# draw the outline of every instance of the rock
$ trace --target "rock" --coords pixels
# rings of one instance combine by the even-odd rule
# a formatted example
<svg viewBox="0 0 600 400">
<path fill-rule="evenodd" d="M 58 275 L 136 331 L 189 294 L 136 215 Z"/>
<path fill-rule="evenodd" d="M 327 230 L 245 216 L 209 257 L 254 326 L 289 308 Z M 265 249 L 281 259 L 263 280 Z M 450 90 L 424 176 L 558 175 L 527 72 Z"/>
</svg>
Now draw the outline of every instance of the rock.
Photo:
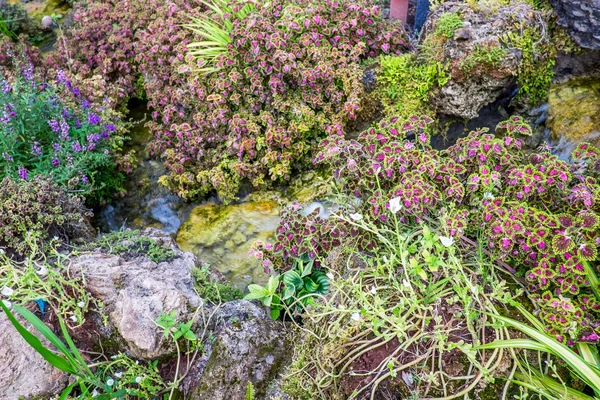
<svg viewBox="0 0 600 400">
<path fill-rule="evenodd" d="M 25 398 L 41 397 L 46 398 L 61 392 L 66 387 L 68 379 L 67 375 L 51 365 L 26 342 L 13 326 L 4 313 L 0 313 L 0 366 L 0 400 L 14 400 Z M 52 348 L 48 341 L 37 335 L 45 346 Z M 30 326 L 22 321 L 20 321 L 26 327 Z M 30 329 L 33 334 L 35 330 Z"/>
<path fill-rule="evenodd" d="M 260 276 L 259 283 L 264 283 L 268 277 L 263 271 L 258 260 L 249 256 L 252 244 L 257 240 L 265 242 L 270 241 L 273 233 L 279 222 L 279 207 L 273 200 L 263 199 L 264 200 L 251 201 L 235 205 L 219 205 L 212 203 L 206 203 L 195 208 L 191 212 L 188 220 L 182 225 L 177 234 L 177 241 L 184 251 L 190 251 L 207 263 L 217 268 L 229 278 L 233 284 L 242 288 L 253 280 L 254 271 L 258 271 Z"/>
<path fill-rule="evenodd" d="M 254 385 L 256 399 L 264 399 L 270 383 L 276 378 L 277 374 L 289 359 L 290 347 L 285 338 L 284 324 L 271 320 L 263 308 L 244 299 L 223 304 L 214 317 L 219 321 L 212 333 L 216 338 L 214 342 L 205 348 L 205 352 L 198 364 L 189 398 L 199 400 L 223 400 L 244 399 L 249 381 Z"/>
<path fill-rule="evenodd" d="M 155 359 L 172 353 L 173 349 L 154 322 L 163 313 L 176 312 L 176 319 L 182 322 L 192 317 L 190 309 L 202 306 L 202 300 L 195 294 L 191 272 L 196 263 L 195 255 L 181 251 L 172 239 L 156 229 L 150 228 L 143 232 L 145 236 L 153 238 L 162 244 L 171 248 L 177 256 L 170 261 L 155 263 L 145 256 L 127 260 L 120 256 L 98 252 L 81 255 L 73 261 L 72 270 L 76 273 L 83 273 L 88 290 L 104 303 L 103 314 L 107 316 L 111 331 L 105 335 L 116 334 L 122 350 L 139 359 Z M 98 331 L 107 331 L 99 327 Z"/>
<path fill-rule="evenodd" d="M 520 50 L 507 44 L 506 37 L 510 34 L 518 34 L 519 24 L 545 29 L 542 14 L 529 5 L 521 3 L 500 7 L 492 12 L 481 8 L 477 9 L 463 2 L 446 2 L 433 10 L 430 14 L 421 34 L 421 58 L 448 66 L 449 81 L 431 94 L 430 101 L 438 113 L 468 119 L 476 118 L 480 110 L 506 92 L 516 81 L 523 54 Z"/>
<path fill-rule="evenodd" d="M 600 147 L 600 78 L 578 78 L 561 83 L 553 84 L 550 90 L 547 126 L 550 130 L 552 138 L 557 142 L 557 154 L 563 159 L 567 158 L 578 143 L 586 141 Z"/>
<path fill-rule="evenodd" d="M 589 49 L 600 50 L 600 0 L 550 0 L 558 17 L 558 24 L 566 28 L 570 35 L 579 46 Z"/>
<path fill-rule="evenodd" d="M 54 23 L 52 17 L 46 15 L 42 18 L 41 23 L 42 28 L 48 30 L 52 28 Z"/>
</svg>

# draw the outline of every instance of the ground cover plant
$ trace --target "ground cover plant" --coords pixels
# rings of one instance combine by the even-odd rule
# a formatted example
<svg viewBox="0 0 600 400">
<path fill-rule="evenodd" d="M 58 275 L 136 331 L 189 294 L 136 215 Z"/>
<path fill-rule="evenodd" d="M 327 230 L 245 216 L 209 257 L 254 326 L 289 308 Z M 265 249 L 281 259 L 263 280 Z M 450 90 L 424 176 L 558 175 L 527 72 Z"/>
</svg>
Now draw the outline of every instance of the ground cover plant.
<svg viewBox="0 0 600 400">
<path fill-rule="evenodd" d="M 179 195 L 188 198 L 200 197 L 214 188 L 225 202 L 235 199 L 241 180 L 248 179 L 255 188 L 265 187 L 270 181 L 287 180 L 293 170 L 305 168 L 313 155 L 319 140 L 330 132 L 340 132 L 346 122 L 356 117 L 360 107 L 362 89 L 359 61 L 385 53 L 400 53 L 410 46 L 400 26 L 382 19 L 378 8 L 361 1 L 278 1 L 257 5 L 242 20 L 226 13 L 224 18 L 230 18 L 231 29 L 227 51 L 215 58 L 212 65 L 218 70 L 208 75 L 194 71 L 204 66 L 205 60 L 181 67 L 180 71 L 190 73 L 188 85 L 194 89 L 195 103 L 183 106 L 180 115 L 165 129 L 153 125 L 157 133 L 153 151 L 164 156 L 171 173 L 166 181 Z M 212 8 L 199 18 L 210 21 L 215 14 Z M 233 1 L 229 7 L 242 7 Z"/>
</svg>

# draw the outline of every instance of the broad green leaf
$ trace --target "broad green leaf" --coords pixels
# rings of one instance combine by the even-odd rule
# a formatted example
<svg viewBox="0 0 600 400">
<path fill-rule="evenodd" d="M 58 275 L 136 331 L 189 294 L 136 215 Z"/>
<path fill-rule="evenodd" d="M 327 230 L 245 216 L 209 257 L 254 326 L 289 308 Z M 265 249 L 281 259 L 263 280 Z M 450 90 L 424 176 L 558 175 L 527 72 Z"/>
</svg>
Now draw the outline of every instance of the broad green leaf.
<svg viewBox="0 0 600 400">
<path fill-rule="evenodd" d="M 286 272 L 283 276 L 283 281 L 286 286 L 295 288 L 296 291 L 300 291 L 303 287 L 304 283 L 299 273 L 293 270 L 291 270 Z"/>
</svg>

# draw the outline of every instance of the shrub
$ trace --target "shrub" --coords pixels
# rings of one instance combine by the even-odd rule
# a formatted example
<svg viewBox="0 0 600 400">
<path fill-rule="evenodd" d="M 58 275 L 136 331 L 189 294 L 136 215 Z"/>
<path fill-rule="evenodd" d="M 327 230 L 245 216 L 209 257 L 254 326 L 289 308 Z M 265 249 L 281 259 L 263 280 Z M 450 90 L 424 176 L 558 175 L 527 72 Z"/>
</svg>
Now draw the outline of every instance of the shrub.
<svg viewBox="0 0 600 400">
<path fill-rule="evenodd" d="M 110 110 L 102 109 L 93 109 L 90 104 L 80 93 L 78 88 L 60 74 L 56 85 L 42 81 L 35 76 L 33 64 L 25 64 L 21 71 L 23 76 L 16 76 L 10 83 L 0 77 L 0 105 L 0 177 L 8 176 L 25 180 L 37 175 L 50 175 L 55 182 L 62 186 L 85 196 L 94 204 L 111 197 L 115 192 L 120 191 L 124 180 L 122 174 L 116 173 L 115 159 L 112 153 L 119 149 L 124 139 L 120 134 L 119 121 L 112 118 Z"/>
<path fill-rule="evenodd" d="M 68 195 L 59 187 L 46 178 L 37 177 L 27 181 L 18 179 L 4 178 L 0 190 L 0 244 L 0 248 L 7 250 L 10 255 L 23 256 L 28 254 L 49 240 L 67 241 L 71 239 L 89 238 L 93 232 L 86 217 L 91 214 L 83 207 L 81 198 Z"/>
<path fill-rule="evenodd" d="M 439 218 L 448 240 L 470 244 L 480 240 L 506 269 L 514 273 L 513 264 L 525 275 L 529 289 L 541 310 L 540 317 L 545 323 L 549 332 L 562 342 L 597 339 L 596 324 L 598 306 L 594 294 L 598 284 L 592 282 L 598 261 L 600 196 L 600 151 L 586 143 L 580 144 L 573 154 L 574 164 L 567 164 L 543 149 L 533 153 L 524 151 L 521 136 L 531 134 L 531 129 L 517 116 L 498 125 L 496 136 L 487 133 L 486 128 L 474 131 L 445 151 L 431 150 L 428 125 L 432 120 L 415 118 L 405 122 L 394 118 L 364 132 L 356 141 L 333 137 L 321 143 L 322 151 L 316 158 L 316 163 L 330 165 L 344 195 L 357 200 L 345 202 L 346 210 L 356 218 L 374 221 L 384 229 L 394 226 L 395 217 L 402 224 L 416 224 Z M 347 217 L 340 226 L 335 217 L 321 220 L 314 216 L 306 217 L 292 210 L 277 230 L 277 240 L 271 249 L 260 249 L 267 262 L 284 271 L 292 267 L 293 257 L 305 251 L 312 257 L 324 258 L 331 249 L 365 236 L 363 252 L 379 245 L 369 238 L 378 237 L 378 231 L 355 232 L 348 228 Z"/>
<path fill-rule="evenodd" d="M 156 133 L 153 151 L 164 156 L 171 175 L 164 181 L 182 197 L 191 198 L 201 196 L 214 189 L 226 202 L 235 199 L 241 180 L 248 179 L 254 187 L 264 187 L 271 181 L 288 179 L 292 170 L 306 168 L 317 147 L 318 141 L 328 133 L 340 131 L 345 122 L 356 117 L 360 105 L 362 92 L 360 61 L 384 53 L 399 53 L 408 47 L 407 39 L 399 24 L 382 20 L 379 9 L 361 0 L 328 1 L 280 0 L 264 5 L 256 5 L 256 9 L 242 20 L 234 19 L 228 51 L 217 58 L 214 64 L 218 71 L 207 76 L 194 74 L 196 64 L 181 67 L 180 71 L 189 74 L 188 89 L 197 97 L 188 103 L 177 102 L 165 107 L 163 123 L 169 124 L 165 130 L 155 123 L 152 128 Z M 210 18 L 210 11 L 201 18 Z"/>
</svg>

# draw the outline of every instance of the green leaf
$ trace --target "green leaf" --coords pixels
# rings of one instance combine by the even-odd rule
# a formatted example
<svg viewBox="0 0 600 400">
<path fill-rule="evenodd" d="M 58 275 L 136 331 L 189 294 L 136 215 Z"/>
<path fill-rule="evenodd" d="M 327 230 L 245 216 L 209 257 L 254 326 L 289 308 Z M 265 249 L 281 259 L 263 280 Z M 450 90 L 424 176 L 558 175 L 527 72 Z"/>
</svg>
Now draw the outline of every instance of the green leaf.
<svg viewBox="0 0 600 400">
<path fill-rule="evenodd" d="M 55 354 L 44 346 L 38 338 L 21 325 L 10 311 L 5 305 L 3 301 L 0 301 L 0 306 L 5 313 L 13 325 L 29 345 L 33 347 L 45 360 L 58 369 L 71 374 L 76 374 L 77 370 L 70 364 L 68 360 Z M 13 305 L 13 309 L 23 316 L 37 330 L 52 343 L 56 341 L 60 343 L 62 348 L 68 353 L 67 349 L 49 329 L 43 322 L 28 310 L 21 306 Z M 42 324 L 45 329 L 40 330 Z M 49 339 L 53 336 L 52 340 Z"/>
<path fill-rule="evenodd" d="M 299 273 L 293 270 L 291 270 L 286 272 L 283 276 L 283 280 L 284 284 L 288 287 L 293 287 L 296 291 L 300 291 L 303 287 L 304 283 Z"/>
<path fill-rule="evenodd" d="M 277 320 L 279 317 L 281 313 L 281 309 L 277 308 L 273 308 L 275 309 L 271 309 L 270 314 L 270 315 L 273 320 Z"/>
<path fill-rule="evenodd" d="M 66 400 L 69 396 L 70 394 L 73 390 L 75 386 L 79 384 L 79 381 L 77 381 L 66 387 L 60 395 L 59 400 Z"/>
<path fill-rule="evenodd" d="M 310 277 L 306 277 L 303 279 L 303 283 L 305 290 L 309 293 L 316 293 L 319 288 L 319 285 L 313 281 Z"/>
<path fill-rule="evenodd" d="M 248 287 L 249 293 L 243 298 L 247 300 L 262 299 L 269 295 L 268 290 L 265 288 L 259 285 L 255 284 L 250 284 Z"/>
</svg>

